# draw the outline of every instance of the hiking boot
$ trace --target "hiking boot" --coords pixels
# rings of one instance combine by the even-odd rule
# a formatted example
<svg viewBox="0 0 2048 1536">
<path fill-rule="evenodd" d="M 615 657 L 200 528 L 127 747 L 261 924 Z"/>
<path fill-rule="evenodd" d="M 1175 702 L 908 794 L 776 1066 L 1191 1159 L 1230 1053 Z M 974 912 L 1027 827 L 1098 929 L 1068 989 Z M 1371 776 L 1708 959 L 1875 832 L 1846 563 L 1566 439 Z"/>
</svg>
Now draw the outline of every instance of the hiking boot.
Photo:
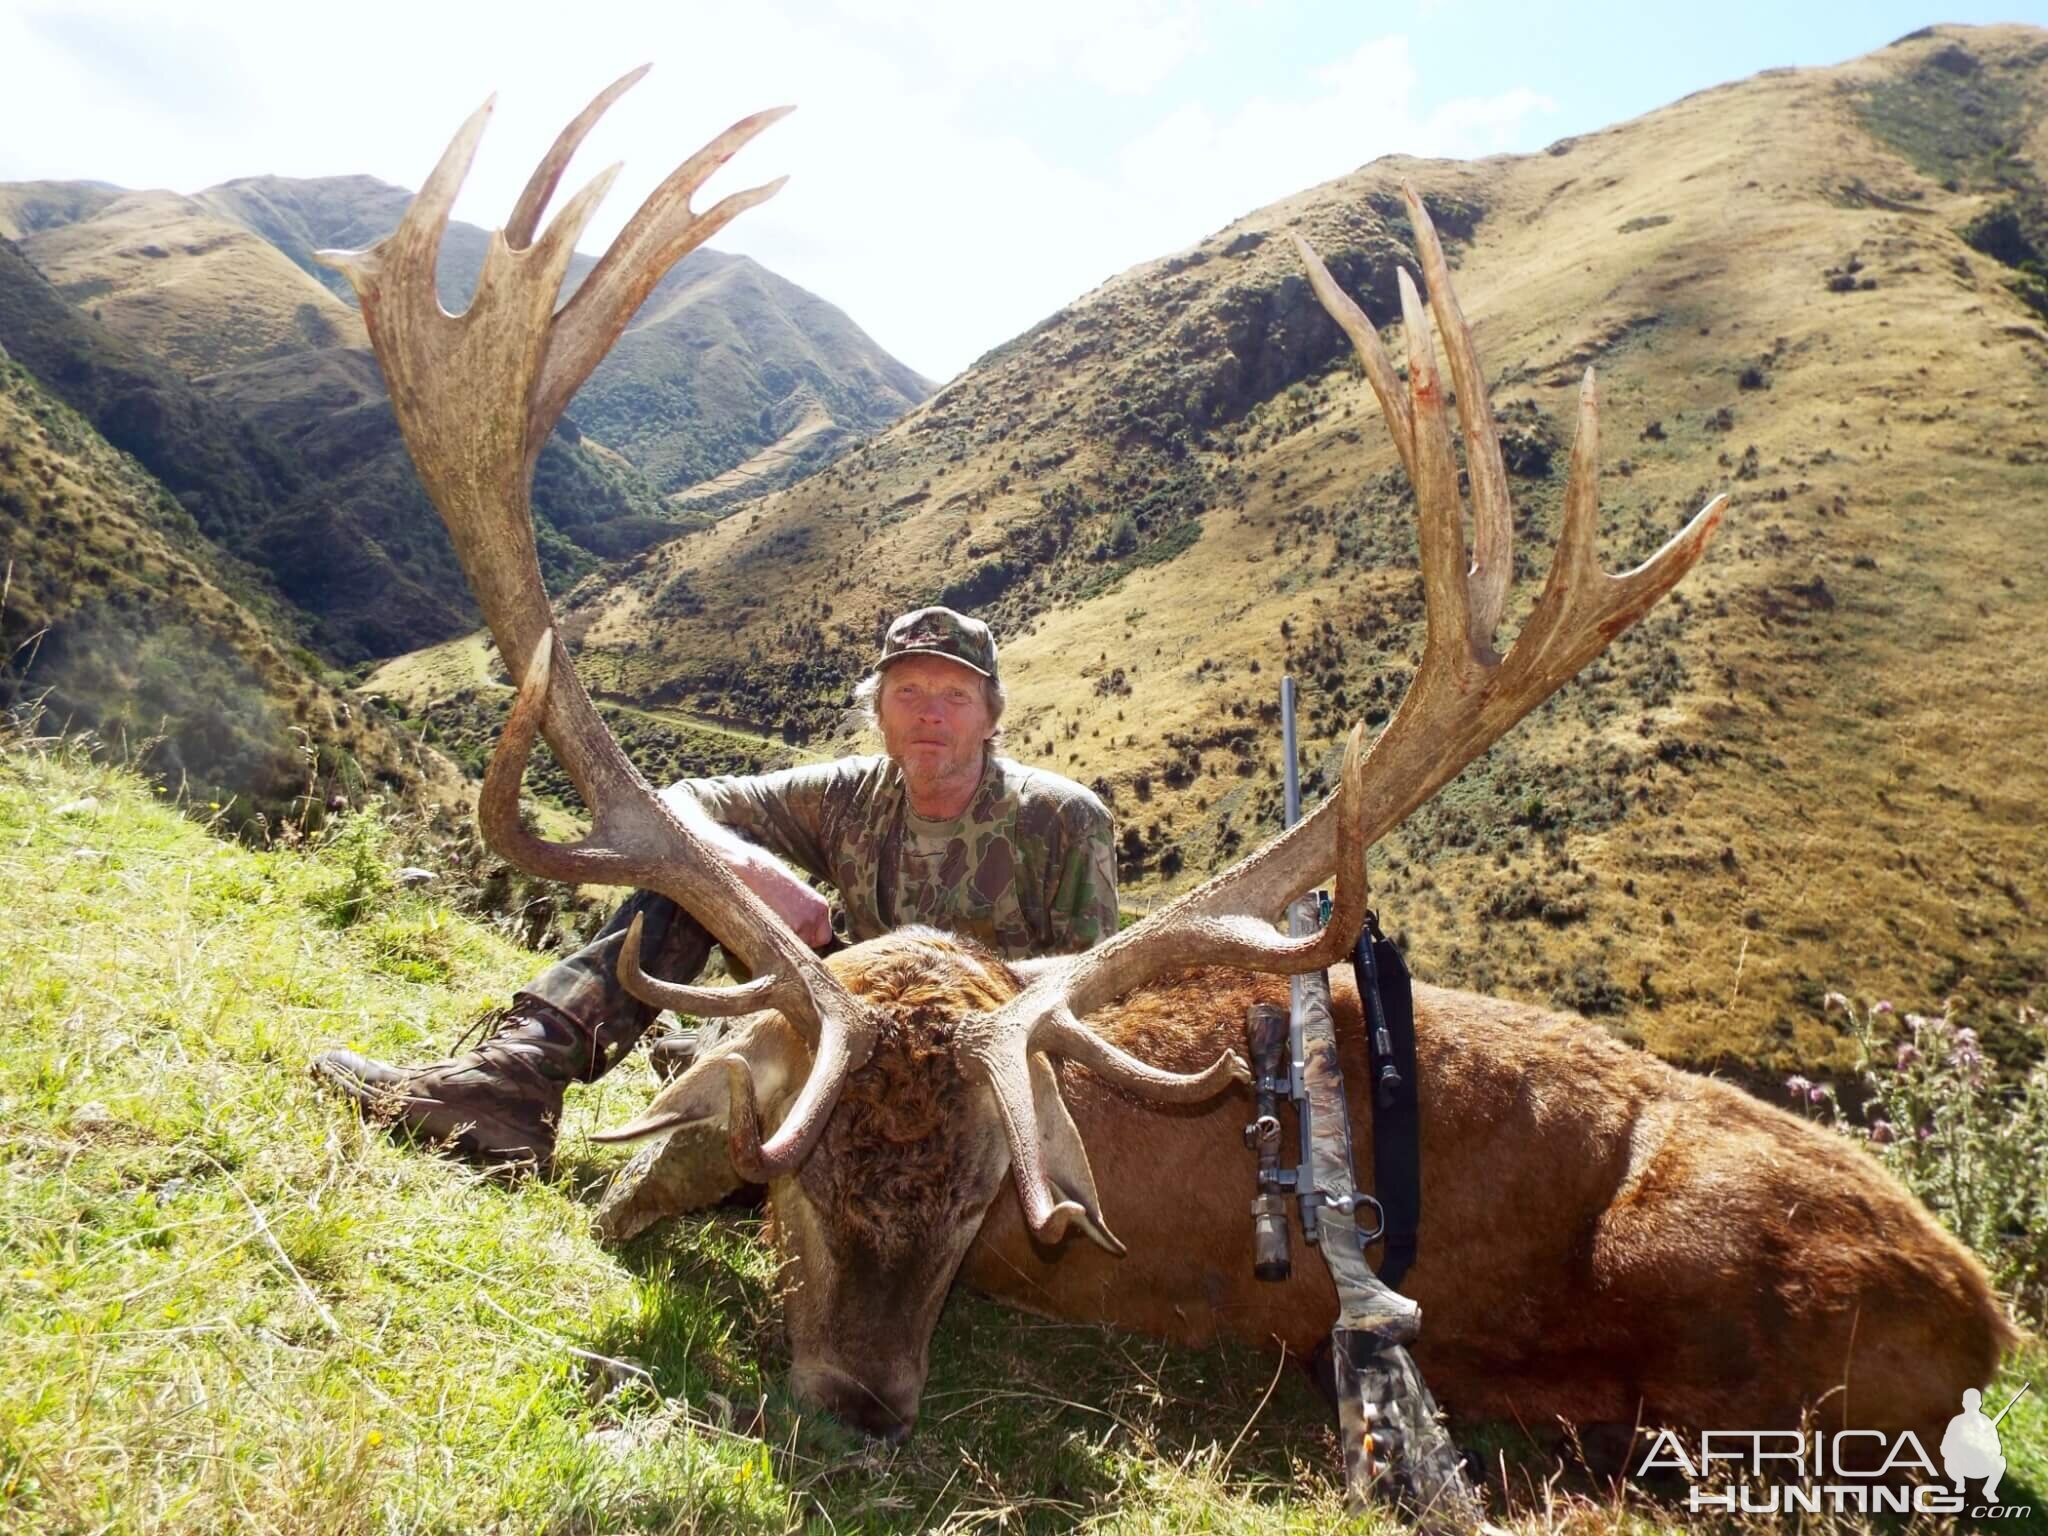
<svg viewBox="0 0 2048 1536">
<path fill-rule="evenodd" d="M 394 1068 L 347 1050 L 325 1052 L 310 1064 L 314 1077 L 353 1101 L 364 1116 L 395 1133 L 430 1143 L 453 1156 L 484 1166 L 546 1168 L 551 1164 L 566 1084 L 594 1079 L 608 1063 L 609 1054 L 591 1032 L 539 1000 L 522 996 L 502 1018 L 492 1036 L 474 1049 L 453 1059 L 410 1068 Z"/>
<path fill-rule="evenodd" d="M 720 1017 L 699 1019 L 693 1028 L 673 1028 L 648 1043 L 646 1053 L 650 1064 L 659 1079 L 666 1082 L 679 1076 L 733 1033 L 733 1020 Z"/>
</svg>

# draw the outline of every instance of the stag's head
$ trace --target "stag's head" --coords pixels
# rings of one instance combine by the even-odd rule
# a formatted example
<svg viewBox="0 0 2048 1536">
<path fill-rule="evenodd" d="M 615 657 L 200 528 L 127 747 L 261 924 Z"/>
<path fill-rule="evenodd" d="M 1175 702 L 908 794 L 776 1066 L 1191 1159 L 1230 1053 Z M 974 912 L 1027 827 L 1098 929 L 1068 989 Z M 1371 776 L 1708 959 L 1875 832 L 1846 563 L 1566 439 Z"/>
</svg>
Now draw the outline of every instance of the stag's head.
<svg viewBox="0 0 2048 1536">
<path fill-rule="evenodd" d="M 1428 215 L 1405 188 L 1430 309 L 1404 271 L 1400 285 L 1409 356 L 1404 386 L 1363 314 L 1298 240 L 1316 294 L 1354 341 L 1417 496 L 1427 613 L 1425 654 L 1401 708 L 1374 742 L 1354 728 L 1337 793 L 1290 831 L 1083 955 L 1011 966 L 937 934 L 899 934 L 822 962 L 681 822 L 627 760 L 595 712 L 556 639 L 536 557 L 528 495 L 533 463 L 562 411 L 652 287 L 680 257 L 780 183 L 733 195 L 699 215 L 689 201 L 705 178 L 781 112 L 746 118 L 689 159 L 650 197 L 565 305 L 555 301 L 575 241 L 613 175 L 600 174 L 535 238 L 541 215 L 576 145 L 640 70 L 603 92 L 558 138 L 491 244 L 471 307 L 452 317 L 435 300 L 435 264 L 443 228 L 489 111 L 466 122 L 393 234 L 367 251 L 329 255 L 353 279 L 403 434 L 519 690 L 478 810 L 487 841 L 512 864 L 545 877 L 661 891 L 697 918 L 757 979 L 736 988 L 661 983 L 640 971 L 636 931 L 621 966 L 638 995 L 683 1012 L 750 1017 L 610 1140 L 721 1125 L 734 1174 L 767 1185 L 789 1263 L 788 1314 L 797 1391 L 877 1434 L 902 1435 L 914 1418 L 938 1305 L 1007 1173 L 1035 1236 L 1056 1245 L 1073 1230 L 1115 1253 L 1083 1144 L 1061 1097 L 1053 1060 L 1066 1059 L 1149 1101 L 1201 1103 L 1248 1074 L 1233 1052 L 1196 1071 L 1170 1071 L 1131 1056 L 1080 1022 L 1094 1009 L 1198 962 L 1293 974 L 1338 962 L 1364 919 L 1366 849 L 1644 614 L 1694 563 L 1720 519 L 1717 498 L 1641 568 L 1610 577 L 1597 564 L 1597 398 L 1587 372 L 1556 559 L 1538 603 L 1504 657 L 1494 647 L 1512 565 L 1507 481 L 1480 368 Z M 572 846 L 543 843 L 520 827 L 517 798 L 525 760 L 543 734 L 593 814 L 592 834 Z M 1470 549 L 1428 312 L 1444 344 L 1465 441 L 1472 500 Z M 1337 907 L 1322 934 L 1289 939 L 1273 925 L 1292 899 L 1334 877 Z"/>
<path fill-rule="evenodd" d="M 956 1052 L 963 1017 L 997 1010 L 1020 990 L 1010 969 L 977 946 L 931 930 L 913 928 L 833 957 L 833 971 L 884 1019 L 865 1062 L 849 1072 L 822 1134 L 800 1167 L 771 1181 L 775 1231 L 785 1259 L 784 1316 L 794 1362 L 792 1388 L 798 1396 L 879 1437 L 896 1440 L 910 1432 L 928 1369 L 930 1339 L 947 1291 L 1009 1169 L 1009 1156 L 989 1086 Z M 802 1041 L 778 1019 L 762 1020 L 760 1041 L 744 1034 L 725 1049 L 756 1058 L 785 1051 L 802 1072 Z M 679 1082 L 650 1113 L 664 1118 L 693 1091 Z"/>
</svg>

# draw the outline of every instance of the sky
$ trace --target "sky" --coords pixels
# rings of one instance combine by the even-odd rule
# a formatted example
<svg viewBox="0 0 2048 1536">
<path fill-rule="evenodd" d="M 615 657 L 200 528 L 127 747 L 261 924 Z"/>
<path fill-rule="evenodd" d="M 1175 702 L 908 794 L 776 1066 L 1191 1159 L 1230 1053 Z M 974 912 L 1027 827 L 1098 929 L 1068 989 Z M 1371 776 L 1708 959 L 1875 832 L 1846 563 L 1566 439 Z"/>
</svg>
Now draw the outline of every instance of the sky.
<svg viewBox="0 0 2048 1536">
<path fill-rule="evenodd" d="M 245 0 L 173 7 L 158 0 L 0 0 L 0 181 L 82 178 L 190 193 L 238 176 L 367 174 L 415 188 L 462 119 L 494 91 L 498 108 L 455 214 L 486 227 L 500 223 L 553 134 L 605 84 L 644 61 L 655 66 L 586 141 L 558 198 L 616 159 L 626 167 L 581 244 L 595 254 L 668 171 L 730 121 L 770 105 L 797 105 L 713 179 L 698 203 L 788 173 L 784 191 L 723 230 L 714 247 L 744 253 L 841 308 L 887 350 L 938 383 L 1122 269 L 1197 242 L 1245 213 L 1388 153 L 1460 157 L 1529 152 L 1768 67 L 1826 65 L 1875 49 L 1930 21 L 2048 23 L 2048 0 L 1926 9 L 1931 0 L 1718 0 L 1712 4 L 1528 0 L 1037 0 L 999 4 L 921 0 L 673 0 L 657 8 L 595 0 L 469 5 L 361 0 L 334 7 Z"/>
</svg>

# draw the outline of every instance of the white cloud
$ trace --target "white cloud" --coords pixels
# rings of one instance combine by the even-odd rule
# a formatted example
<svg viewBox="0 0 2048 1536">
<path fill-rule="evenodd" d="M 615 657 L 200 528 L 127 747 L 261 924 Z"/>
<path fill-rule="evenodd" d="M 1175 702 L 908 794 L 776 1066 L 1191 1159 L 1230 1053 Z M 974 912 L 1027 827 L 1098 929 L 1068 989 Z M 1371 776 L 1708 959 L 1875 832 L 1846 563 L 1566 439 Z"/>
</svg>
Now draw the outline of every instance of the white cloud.
<svg viewBox="0 0 2048 1536">
<path fill-rule="evenodd" d="M 9 90 L 0 101 L 0 180 L 76 176 L 190 191 L 239 175 L 365 173 L 416 186 L 460 120 L 495 88 L 499 107 L 457 214 L 497 224 L 555 132 L 601 85 L 646 59 L 658 67 L 607 116 L 566 180 L 571 187 L 616 158 L 628 166 L 585 241 L 597 250 L 662 176 L 713 132 L 748 112 L 787 101 L 801 107 L 718 175 L 700 202 L 788 171 L 790 186 L 721 234 L 720 247 L 744 252 L 837 305 L 910 365 L 942 378 L 1121 269 L 1192 241 L 1252 209 L 1386 153 L 1473 154 L 1495 149 L 1549 103 L 1528 89 L 1421 111 L 1405 38 L 1377 38 L 1269 93 L 1229 105 L 1199 100 L 1189 82 L 1209 45 L 1191 0 L 1050 0 L 1029 7 L 929 6 L 906 0 L 758 0 L 754 5 L 619 9 L 597 0 L 476 10 L 358 0 L 346 15 L 231 0 L 176 18 L 141 0 L 0 13 L 0 54 L 10 58 Z M 986 126 L 990 100 L 1026 102 L 1014 122 Z"/>
<path fill-rule="evenodd" d="M 1129 194 L 1156 205 L 1162 222 L 1177 209 L 1182 233 L 1160 245 L 1161 251 L 1192 240 L 1256 208 L 1352 170 L 1369 160 L 1388 153 L 1460 157 L 1491 152 L 1508 140 L 1531 115 L 1552 109 L 1548 97 L 1519 88 L 1493 98 L 1456 100 L 1418 117 L 1415 102 L 1417 80 L 1405 36 L 1370 39 L 1341 60 L 1315 70 L 1310 88 L 1285 98 L 1255 97 L 1224 117 L 1196 103 L 1178 108 L 1122 149 L 1118 164 Z"/>
</svg>

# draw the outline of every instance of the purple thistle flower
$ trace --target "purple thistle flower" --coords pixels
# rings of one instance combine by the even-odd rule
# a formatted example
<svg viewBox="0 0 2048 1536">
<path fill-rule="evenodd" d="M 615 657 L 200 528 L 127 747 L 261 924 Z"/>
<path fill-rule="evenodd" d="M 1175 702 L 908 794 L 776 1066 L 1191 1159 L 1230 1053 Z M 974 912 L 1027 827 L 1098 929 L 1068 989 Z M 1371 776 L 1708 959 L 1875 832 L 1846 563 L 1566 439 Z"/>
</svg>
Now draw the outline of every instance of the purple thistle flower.
<svg viewBox="0 0 2048 1536">
<path fill-rule="evenodd" d="M 1881 1000 L 1872 1005 L 1871 1013 L 1875 1014 L 1891 1014 L 1894 1010 L 1893 1004 L 1887 1000 Z"/>
<path fill-rule="evenodd" d="M 1904 1042 L 1899 1045 L 1897 1056 L 1897 1070 L 1904 1071 L 1920 1061 L 1921 1053 L 1918 1047 L 1910 1042 Z"/>
<path fill-rule="evenodd" d="M 1812 1085 L 1807 1092 L 1807 1100 L 1812 1105 L 1819 1105 L 1825 1103 L 1829 1096 L 1829 1089 L 1819 1085 Z"/>
<path fill-rule="evenodd" d="M 1794 1074 L 1786 1079 L 1785 1087 L 1788 1094 L 1795 1102 L 1803 1100 L 1813 1086 L 1810 1080 L 1801 1075 Z"/>
</svg>

